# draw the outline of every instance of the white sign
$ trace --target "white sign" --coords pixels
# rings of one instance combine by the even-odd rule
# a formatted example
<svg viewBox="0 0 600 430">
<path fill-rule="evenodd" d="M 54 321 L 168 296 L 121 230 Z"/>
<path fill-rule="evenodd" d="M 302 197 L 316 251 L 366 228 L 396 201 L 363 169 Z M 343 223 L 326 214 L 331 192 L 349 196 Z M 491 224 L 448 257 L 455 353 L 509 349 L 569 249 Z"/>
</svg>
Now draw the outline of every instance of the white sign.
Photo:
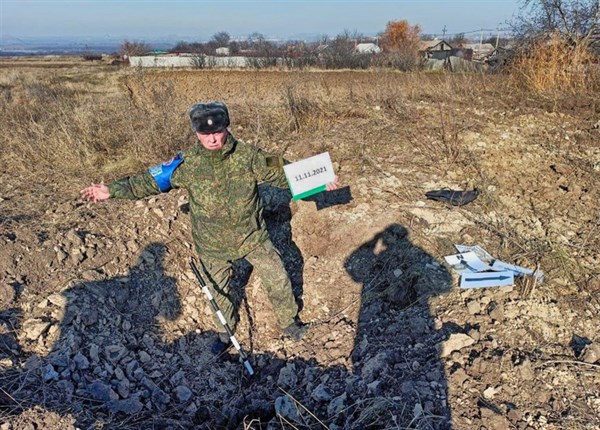
<svg viewBox="0 0 600 430">
<path fill-rule="evenodd" d="M 530 276 L 534 277 L 537 283 L 543 283 L 544 279 L 544 273 L 539 270 L 533 270 L 494 259 L 486 250 L 479 246 L 473 246 L 455 245 L 456 249 L 461 253 L 444 257 L 448 265 L 461 276 L 460 288 L 476 288 L 513 285 L 515 277 Z"/>
<path fill-rule="evenodd" d="M 467 252 L 444 257 L 447 263 L 456 271 L 461 274 L 465 272 L 480 272 L 488 270 L 492 270 L 492 267 L 480 260 L 478 256 L 472 251 Z"/>
<path fill-rule="evenodd" d="M 475 253 L 482 261 L 487 262 L 494 260 L 494 258 L 484 249 L 478 245 L 472 246 L 467 246 L 463 245 L 455 244 L 455 247 L 459 253 L 465 253 L 470 251 Z"/>
<path fill-rule="evenodd" d="M 333 166 L 328 151 L 321 154 L 293 163 L 284 166 L 284 171 L 288 181 L 292 195 L 294 200 L 298 200 L 325 190 L 327 184 L 334 181 L 335 177 L 333 170 Z"/>
</svg>

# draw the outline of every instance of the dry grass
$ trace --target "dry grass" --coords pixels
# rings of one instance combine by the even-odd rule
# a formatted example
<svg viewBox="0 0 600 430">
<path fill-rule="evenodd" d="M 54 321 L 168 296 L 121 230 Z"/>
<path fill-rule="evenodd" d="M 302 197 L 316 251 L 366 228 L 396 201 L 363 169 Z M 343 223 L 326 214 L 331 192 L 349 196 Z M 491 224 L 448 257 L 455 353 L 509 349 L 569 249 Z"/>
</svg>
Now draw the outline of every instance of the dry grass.
<svg viewBox="0 0 600 430">
<path fill-rule="evenodd" d="M 593 64 L 593 56 L 586 44 L 571 45 L 558 34 L 553 34 L 548 39 L 539 41 L 531 46 L 527 51 L 522 53 L 513 63 L 510 70 L 511 81 L 514 87 L 528 90 L 538 94 L 575 94 L 590 91 L 597 91 L 600 87 L 600 75 L 597 65 Z"/>
</svg>

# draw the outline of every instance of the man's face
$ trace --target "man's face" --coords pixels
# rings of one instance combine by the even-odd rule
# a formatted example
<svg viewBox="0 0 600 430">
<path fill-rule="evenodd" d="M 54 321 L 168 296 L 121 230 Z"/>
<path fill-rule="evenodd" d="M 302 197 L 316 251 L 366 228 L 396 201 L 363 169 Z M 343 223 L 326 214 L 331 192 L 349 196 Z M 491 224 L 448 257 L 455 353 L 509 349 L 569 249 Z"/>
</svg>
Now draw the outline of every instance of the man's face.
<svg viewBox="0 0 600 430">
<path fill-rule="evenodd" d="M 202 134 L 198 132 L 196 134 L 202 146 L 208 150 L 217 150 L 222 148 L 226 142 L 228 133 L 226 129 L 222 131 L 214 133 Z"/>
</svg>

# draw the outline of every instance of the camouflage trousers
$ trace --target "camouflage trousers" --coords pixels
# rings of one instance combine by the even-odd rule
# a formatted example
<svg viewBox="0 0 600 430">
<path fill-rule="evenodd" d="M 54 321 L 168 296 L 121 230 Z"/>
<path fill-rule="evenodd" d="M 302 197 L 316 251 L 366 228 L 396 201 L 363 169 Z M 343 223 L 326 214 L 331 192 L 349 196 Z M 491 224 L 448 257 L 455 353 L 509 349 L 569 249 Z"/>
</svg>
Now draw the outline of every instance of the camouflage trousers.
<svg viewBox="0 0 600 430">
<path fill-rule="evenodd" d="M 261 279 L 276 316 L 279 326 L 284 328 L 293 323 L 298 311 L 298 306 L 293 294 L 291 282 L 279 254 L 272 245 L 271 241 L 267 240 L 244 257 L 253 267 L 255 272 Z M 200 260 L 204 274 L 206 274 L 208 287 L 223 315 L 234 333 L 239 317 L 238 304 L 231 293 L 231 279 L 233 275 L 233 260 L 221 260 L 199 255 Z M 217 316 L 213 313 L 213 322 L 217 332 L 226 332 Z"/>
</svg>

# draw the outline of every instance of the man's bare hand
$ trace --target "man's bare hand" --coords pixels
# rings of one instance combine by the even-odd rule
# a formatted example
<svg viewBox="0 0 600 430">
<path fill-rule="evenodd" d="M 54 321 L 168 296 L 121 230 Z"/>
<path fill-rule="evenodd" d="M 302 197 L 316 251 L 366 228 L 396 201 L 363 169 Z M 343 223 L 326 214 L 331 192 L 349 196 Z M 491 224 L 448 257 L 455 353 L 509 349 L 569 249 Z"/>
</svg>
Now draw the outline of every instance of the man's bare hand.
<svg viewBox="0 0 600 430">
<path fill-rule="evenodd" d="M 103 184 L 92 184 L 92 185 L 80 191 L 82 198 L 89 201 L 96 202 L 102 201 L 110 198 L 110 194 L 109 190 L 107 186 Z"/>
<path fill-rule="evenodd" d="M 327 191 L 331 191 L 335 190 L 339 188 L 341 184 L 338 176 L 335 176 L 335 177 L 334 181 L 329 183 L 326 185 L 326 189 Z"/>
</svg>

